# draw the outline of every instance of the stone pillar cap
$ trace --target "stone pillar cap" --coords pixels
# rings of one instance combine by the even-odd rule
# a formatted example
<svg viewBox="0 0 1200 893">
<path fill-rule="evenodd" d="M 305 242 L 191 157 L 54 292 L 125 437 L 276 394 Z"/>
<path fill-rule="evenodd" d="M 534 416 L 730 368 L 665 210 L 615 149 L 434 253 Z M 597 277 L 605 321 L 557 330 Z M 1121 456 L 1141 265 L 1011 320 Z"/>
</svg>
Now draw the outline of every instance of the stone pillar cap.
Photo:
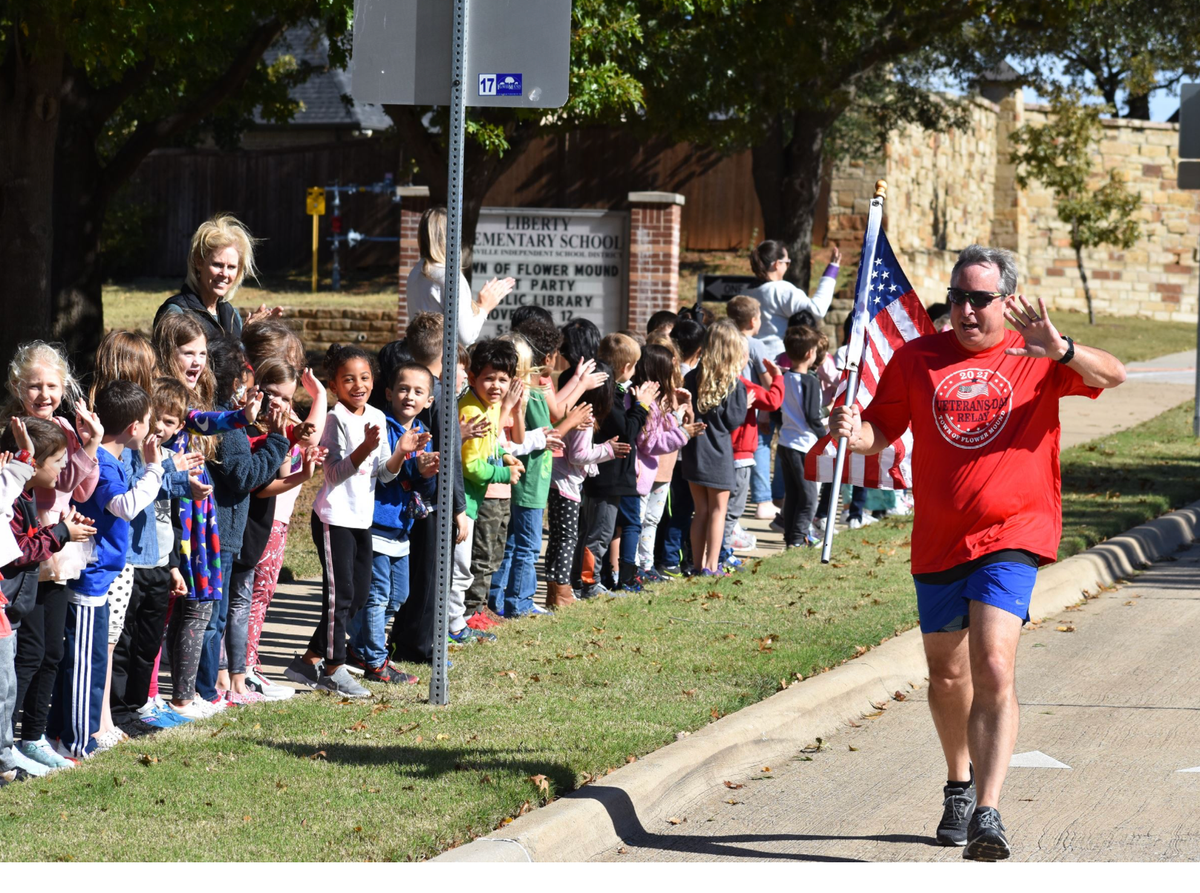
<svg viewBox="0 0 1200 893">
<path fill-rule="evenodd" d="M 429 186 L 399 186 L 395 188 L 396 194 L 402 198 L 428 198 L 430 194 Z"/>
<path fill-rule="evenodd" d="M 633 204 L 665 204 L 684 205 L 686 200 L 683 195 L 671 192 L 651 191 L 629 192 L 628 201 Z"/>
</svg>

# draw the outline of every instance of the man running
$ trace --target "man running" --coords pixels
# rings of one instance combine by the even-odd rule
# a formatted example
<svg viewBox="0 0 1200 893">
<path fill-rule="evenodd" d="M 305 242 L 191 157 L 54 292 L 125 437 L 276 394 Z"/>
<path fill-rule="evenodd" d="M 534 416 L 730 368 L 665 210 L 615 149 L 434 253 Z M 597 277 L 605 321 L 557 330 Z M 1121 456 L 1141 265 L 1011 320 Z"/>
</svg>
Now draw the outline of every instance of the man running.
<svg viewBox="0 0 1200 893">
<path fill-rule="evenodd" d="M 1037 311 L 1016 291 L 1016 260 L 1009 251 L 973 245 L 959 253 L 948 292 L 952 330 L 915 339 L 899 348 L 886 366 L 873 401 L 861 415 L 857 407 L 834 409 L 830 426 L 833 437 L 847 436 L 850 450 L 867 455 L 879 453 L 912 425 L 915 516 L 911 564 L 930 678 L 929 705 L 948 766 L 943 817 L 936 836 L 943 845 L 965 846 L 964 858 L 986 861 L 1008 858 L 1011 850 L 996 806 L 1019 730 L 1014 661 L 1021 628 L 1026 621 L 1037 567 L 1055 561 L 1061 533 L 1059 398 L 1074 395 L 1094 397 L 1126 380 L 1124 367 L 1112 354 L 1078 344 L 1056 331 L 1040 298 Z"/>
</svg>

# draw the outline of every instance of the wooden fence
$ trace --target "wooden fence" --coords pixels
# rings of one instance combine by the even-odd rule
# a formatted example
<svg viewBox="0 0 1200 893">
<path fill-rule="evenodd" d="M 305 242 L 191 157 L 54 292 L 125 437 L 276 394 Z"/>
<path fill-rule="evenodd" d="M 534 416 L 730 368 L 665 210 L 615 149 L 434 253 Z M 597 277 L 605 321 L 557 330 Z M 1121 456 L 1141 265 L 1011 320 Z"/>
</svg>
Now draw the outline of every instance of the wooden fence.
<svg viewBox="0 0 1200 893">
<path fill-rule="evenodd" d="M 181 276 L 189 239 L 198 223 L 216 211 L 228 211 L 240 217 L 262 241 L 257 255 L 261 269 L 275 271 L 304 267 L 311 256 L 311 220 L 304 212 L 304 190 L 315 185 L 377 182 L 399 167 L 399 147 L 393 139 L 381 137 L 295 148 L 232 152 L 163 149 L 147 157 L 120 198 L 141 205 L 146 211 L 143 275 Z M 749 152 L 730 156 L 664 140 L 643 141 L 617 128 L 598 128 L 538 139 L 485 196 L 485 206 L 623 209 L 628 192 L 653 190 L 683 193 L 687 200 L 683 210 L 682 239 L 684 247 L 697 250 L 743 248 L 764 237 L 761 213 L 752 183 Z M 397 234 L 400 216 L 389 198 L 368 193 L 343 199 L 343 225 L 368 235 Z M 392 243 L 363 244 L 342 254 L 347 265 L 364 266 L 394 264 L 398 252 Z M 328 262 L 328 216 L 322 222 L 321 260 Z"/>
</svg>

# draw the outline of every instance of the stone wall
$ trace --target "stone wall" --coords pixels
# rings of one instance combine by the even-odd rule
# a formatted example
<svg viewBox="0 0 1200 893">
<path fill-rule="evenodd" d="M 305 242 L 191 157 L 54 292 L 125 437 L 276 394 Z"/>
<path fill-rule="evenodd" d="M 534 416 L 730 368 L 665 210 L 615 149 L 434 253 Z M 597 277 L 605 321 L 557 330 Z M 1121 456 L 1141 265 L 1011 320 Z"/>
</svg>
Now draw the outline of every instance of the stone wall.
<svg viewBox="0 0 1200 893">
<path fill-rule="evenodd" d="M 831 177 L 829 237 L 853 258 L 858 251 L 875 180 L 882 177 L 889 182 L 884 221 L 888 237 L 915 289 L 926 304 L 942 301 L 957 251 L 974 241 L 1015 250 L 1021 267 L 1020 289 L 1032 297 L 1043 297 L 1054 310 L 1085 310 L 1086 304 L 1066 225 L 1058 221 L 1053 194 L 1036 183 L 1028 191 L 1016 188 L 1014 167 L 1008 162 L 1011 132 L 1025 123 L 1045 123 L 1047 108 L 1025 104 L 1019 90 L 996 103 L 980 98 L 970 99 L 968 128 L 948 134 L 930 134 L 913 126 L 893 133 L 880 158 L 871 162 L 837 165 Z M 1196 254 L 1200 230 L 1200 193 L 1177 190 L 1178 125 L 1107 118 L 1095 161 L 1098 175 L 1117 168 L 1143 199 L 1137 215 L 1143 230 L 1141 240 L 1128 252 L 1104 248 L 1083 252 L 1096 312 L 1190 322 L 1197 320 L 1197 293 L 1200 283 Z M 850 295 L 841 294 L 836 308 L 848 310 Z"/>
<path fill-rule="evenodd" d="M 331 344 L 336 343 L 357 345 L 375 354 L 386 344 L 396 338 L 396 320 L 394 310 L 363 310 L 332 308 L 294 308 L 288 310 L 284 321 L 301 337 L 308 352 L 323 355 Z M 250 308 L 240 308 L 244 318 Z"/>
</svg>

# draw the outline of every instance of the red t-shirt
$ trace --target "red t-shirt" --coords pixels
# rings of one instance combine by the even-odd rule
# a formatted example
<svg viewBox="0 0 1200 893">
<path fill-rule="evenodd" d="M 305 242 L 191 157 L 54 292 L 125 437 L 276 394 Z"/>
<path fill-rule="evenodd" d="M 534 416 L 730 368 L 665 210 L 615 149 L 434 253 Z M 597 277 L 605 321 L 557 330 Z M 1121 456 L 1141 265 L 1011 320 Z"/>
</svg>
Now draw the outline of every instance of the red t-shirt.
<svg viewBox="0 0 1200 893">
<path fill-rule="evenodd" d="M 900 437 L 911 421 L 913 436 L 913 487 L 915 508 L 911 568 L 913 574 L 940 572 L 1001 549 L 1024 549 L 1039 556 L 1043 564 L 1055 561 L 1061 534 L 1060 438 L 1059 397 L 1077 395 L 1097 398 L 1103 389 L 1086 386 L 1078 373 L 1054 361 L 1005 355 L 1005 348 L 1024 346 L 1022 337 L 1007 329 L 1001 345 L 974 354 L 963 347 L 952 330 L 915 339 L 898 349 L 886 367 L 875 396 L 862 414 L 890 442 Z"/>
</svg>

